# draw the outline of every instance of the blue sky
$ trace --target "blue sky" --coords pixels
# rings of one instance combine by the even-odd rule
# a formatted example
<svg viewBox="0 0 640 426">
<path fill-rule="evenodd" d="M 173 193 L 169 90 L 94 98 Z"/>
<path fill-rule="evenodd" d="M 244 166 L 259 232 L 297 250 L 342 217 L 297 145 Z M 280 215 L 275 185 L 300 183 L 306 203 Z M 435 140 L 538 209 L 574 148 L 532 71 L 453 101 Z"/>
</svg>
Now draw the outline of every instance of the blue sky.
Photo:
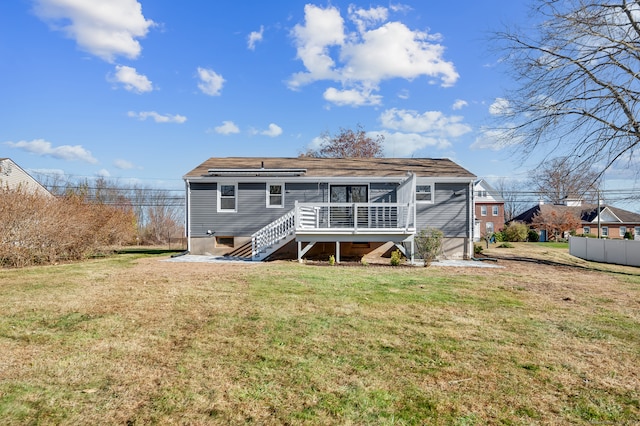
<svg viewBox="0 0 640 426">
<path fill-rule="evenodd" d="M 10 157 L 26 170 L 84 177 L 100 176 L 164 188 L 182 188 L 182 176 L 210 156 L 296 156 L 315 143 L 321 134 L 362 125 L 369 133 L 384 135 L 386 157 L 449 157 L 480 177 L 525 178 L 531 165 L 520 165 L 513 151 L 496 150 L 488 133 L 482 131 L 500 106 L 500 97 L 510 82 L 488 45 L 489 32 L 526 19 L 524 2 L 505 0 L 466 1 L 453 3 L 439 1 L 365 2 L 352 1 L 310 2 L 123 0 L 13 0 L 0 3 L 0 121 L 0 157 Z"/>
</svg>

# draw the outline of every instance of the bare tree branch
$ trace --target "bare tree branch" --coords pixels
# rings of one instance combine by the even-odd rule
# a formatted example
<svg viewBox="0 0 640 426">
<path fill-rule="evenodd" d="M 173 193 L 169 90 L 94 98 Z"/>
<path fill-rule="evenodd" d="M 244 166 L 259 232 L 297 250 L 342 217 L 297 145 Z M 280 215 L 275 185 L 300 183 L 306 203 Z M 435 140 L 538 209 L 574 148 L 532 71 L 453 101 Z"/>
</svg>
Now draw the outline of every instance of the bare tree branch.
<svg viewBox="0 0 640 426">
<path fill-rule="evenodd" d="M 595 165 L 598 177 L 622 161 L 630 162 L 640 143 L 640 20 L 640 2 L 623 0 L 611 1 L 568 0 L 561 2 L 553 0 L 534 0 L 535 10 L 540 21 L 532 31 L 517 29 L 497 33 L 495 37 L 507 53 L 506 57 L 518 86 L 505 97 L 508 104 L 500 118 L 504 145 L 512 145 L 517 141 L 515 146 L 525 158 L 540 151 L 564 157 L 584 170 Z"/>
</svg>

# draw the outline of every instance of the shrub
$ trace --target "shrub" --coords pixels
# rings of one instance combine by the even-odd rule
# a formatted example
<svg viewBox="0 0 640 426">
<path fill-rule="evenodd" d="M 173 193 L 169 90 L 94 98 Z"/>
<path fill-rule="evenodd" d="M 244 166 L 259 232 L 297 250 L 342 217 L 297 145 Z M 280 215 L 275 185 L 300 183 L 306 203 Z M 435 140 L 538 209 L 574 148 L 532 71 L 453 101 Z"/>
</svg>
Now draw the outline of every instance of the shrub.
<svg viewBox="0 0 640 426">
<path fill-rule="evenodd" d="M 87 200 L 79 196 L 68 196 L 60 198 L 47 197 L 20 190 L 10 190 L 5 188 L 0 191 L 0 266 L 17 267 L 55 263 L 60 261 L 81 260 L 132 241 L 135 236 L 135 224 L 133 212 L 130 206 L 115 206 Z"/>
<path fill-rule="evenodd" d="M 624 239 L 626 239 L 630 240 L 634 239 L 634 238 L 630 231 L 626 231 L 624 235 Z"/>
<path fill-rule="evenodd" d="M 401 254 L 400 250 L 395 250 L 391 253 L 390 264 L 393 266 L 399 266 L 401 262 L 402 258 L 402 252 Z"/>
<path fill-rule="evenodd" d="M 438 229 L 427 227 L 416 234 L 414 238 L 416 249 L 418 253 L 423 260 L 425 267 L 428 267 L 435 258 L 442 248 L 442 244 L 444 233 Z"/>
<path fill-rule="evenodd" d="M 479 244 L 475 244 L 474 247 L 474 252 L 476 255 L 484 253 L 483 252 L 484 248 Z"/>
<path fill-rule="evenodd" d="M 506 240 L 506 238 L 503 230 L 498 232 L 494 233 L 495 241 L 498 242 L 502 242 Z"/>
<path fill-rule="evenodd" d="M 511 242 L 523 242 L 527 240 L 529 229 L 527 225 L 521 222 L 511 222 L 505 227 L 504 232 L 506 241 Z"/>
<path fill-rule="evenodd" d="M 538 242 L 539 240 L 539 235 L 537 231 L 533 230 L 529 230 L 527 238 L 527 241 L 532 242 Z"/>
<path fill-rule="evenodd" d="M 497 248 L 514 248 L 514 245 L 508 242 L 504 242 L 497 246 Z"/>
<path fill-rule="evenodd" d="M 334 255 L 330 255 L 328 261 L 331 266 L 335 265 L 336 261 L 335 262 L 335 257 Z"/>
</svg>

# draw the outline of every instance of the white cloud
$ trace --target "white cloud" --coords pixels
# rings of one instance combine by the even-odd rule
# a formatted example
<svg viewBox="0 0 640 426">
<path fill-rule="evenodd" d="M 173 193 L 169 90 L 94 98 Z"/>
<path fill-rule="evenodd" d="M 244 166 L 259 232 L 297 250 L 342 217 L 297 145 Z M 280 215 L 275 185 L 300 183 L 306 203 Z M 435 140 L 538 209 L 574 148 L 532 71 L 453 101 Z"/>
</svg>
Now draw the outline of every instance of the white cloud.
<svg viewBox="0 0 640 426">
<path fill-rule="evenodd" d="M 134 168 L 135 167 L 133 163 L 129 161 L 121 159 L 116 159 L 114 162 L 114 166 L 119 169 L 122 170 L 129 170 Z"/>
<path fill-rule="evenodd" d="M 108 77 L 108 80 L 115 83 L 121 83 L 126 90 L 136 93 L 140 93 L 149 92 L 153 90 L 152 82 L 145 76 L 137 73 L 137 70 L 133 67 L 117 65 L 115 75 Z"/>
<path fill-rule="evenodd" d="M 170 114 L 163 115 L 158 113 L 154 111 L 143 111 L 139 112 L 129 111 L 127 115 L 133 118 L 137 118 L 142 121 L 146 120 L 147 118 L 151 118 L 157 123 L 177 123 L 181 124 L 187 121 L 187 117 L 180 115 L 168 115 Z"/>
<path fill-rule="evenodd" d="M 282 134 L 282 128 L 277 125 L 273 123 L 269 124 L 269 125 L 268 129 L 261 132 L 259 132 L 263 135 L 271 137 L 276 137 Z"/>
<path fill-rule="evenodd" d="M 385 111 L 380 115 L 380 121 L 385 128 L 406 132 L 427 133 L 442 138 L 452 137 L 456 138 L 465 134 L 472 130 L 470 126 L 462 122 L 463 117 L 459 116 L 447 116 L 439 111 L 427 111 L 421 114 L 415 111 L 409 110 L 402 110 L 393 108 Z"/>
<path fill-rule="evenodd" d="M 343 19 L 337 9 L 333 7 L 323 9 L 308 3 L 305 7 L 305 25 L 296 24 L 292 33 L 297 49 L 297 56 L 303 63 L 308 72 L 295 73 L 289 83 L 289 87 L 294 89 L 314 81 L 323 79 L 338 80 L 340 75 L 332 69 L 335 64 L 329 53 L 330 46 L 342 45 L 345 39 Z"/>
<path fill-rule="evenodd" d="M 471 127 L 463 122 L 463 116 L 448 116 L 439 111 L 428 111 L 421 113 L 411 110 L 393 109 L 385 110 L 378 119 L 384 128 L 380 133 L 385 137 L 384 146 L 385 155 L 395 157 L 409 156 L 422 149 L 429 147 L 440 150 L 452 147 L 451 141 L 472 131 Z"/>
<path fill-rule="evenodd" d="M 31 141 L 5 142 L 6 145 L 10 147 L 19 149 L 41 156 L 48 156 L 59 159 L 72 161 L 76 160 L 94 164 L 98 161 L 92 156 L 91 152 L 87 150 L 80 145 L 63 145 L 55 147 L 49 142 L 43 139 L 36 139 Z"/>
<path fill-rule="evenodd" d="M 440 139 L 432 136 L 415 133 L 407 133 L 382 131 L 377 133 L 383 135 L 385 139 L 383 145 L 384 155 L 390 157 L 406 157 L 411 155 L 415 152 L 428 147 L 433 147 L 437 149 L 445 149 L 450 147 L 451 143 L 445 139 Z"/>
<path fill-rule="evenodd" d="M 421 76 L 426 76 L 445 87 L 454 85 L 459 76 L 452 63 L 443 59 L 444 47 L 438 43 L 440 35 L 419 31 L 413 31 L 401 22 L 387 22 L 379 25 L 387 19 L 387 9 L 383 8 L 363 9 L 349 8 L 349 16 L 356 25 L 356 30 L 350 33 L 345 26 L 345 22 L 337 8 L 331 6 L 324 8 L 308 4 L 305 8 L 305 22 L 295 26 L 291 34 L 296 45 L 298 57 L 302 62 L 306 70 L 292 75 L 288 83 L 290 89 L 298 89 L 307 84 L 317 81 L 327 80 L 339 82 L 343 85 L 343 91 L 352 90 L 355 86 L 377 91 L 380 82 L 388 79 L 401 78 L 412 80 Z M 341 97 L 335 99 L 341 101 Z"/>
<path fill-rule="evenodd" d="M 263 40 L 264 28 L 265 27 L 261 26 L 259 31 L 254 31 L 249 34 L 248 39 L 248 49 L 253 50 L 255 50 L 255 46 L 257 42 L 261 42 Z"/>
<path fill-rule="evenodd" d="M 77 0 L 35 0 L 35 12 L 40 19 L 49 23 L 52 28 L 63 32 L 70 38 L 74 39 L 81 49 L 112 63 L 117 56 L 124 56 L 131 59 L 137 58 L 142 50 L 138 39 L 144 37 L 154 22 L 143 17 L 141 4 L 134 0 L 83 1 Z"/>
<path fill-rule="evenodd" d="M 503 128 L 494 128 L 482 127 L 478 133 L 478 135 L 470 147 L 472 150 L 481 149 L 487 149 L 495 151 L 498 151 L 508 147 L 520 144 L 523 140 L 522 136 L 517 136 L 513 130 L 513 126 L 508 126 L 508 125 Z"/>
<path fill-rule="evenodd" d="M 455 110 L 459 110 L 467 106 L 468 106 L 468 102 L 464 100 L 459 99 L 457 100 L 456 100 L 452 106 L 452 109 Z"/>
<path fill-rule="evenodd" d="M 214 128 L 215 132 L 223 135 L 236 134 L 240 132 L 240 131 L 237 125 L 232 121 L 223 121 L 223 124 Z"/>
<path fill-rule="evenodd" d="M 326 100 L 340 106 L 347 105 L 353 106 L 376 105 L 381 104 L 381 95 L 373 95 L 370 90 L 359 90 L 355 89 L 341 90 L 331 87 L 324 92 L 323 98 Z"/>
<path fill-rule="evenodd" d="M 398 92 L 397 97 L 404 100 L 409 99 L 410 95 L 409 91 L 405 89 L 403 89 Z"/>
<path fill-rule="evenodd" d="M 380 22 L 386 21 L 388 17 L 388 9 L 381 7 L 366 9 L 356 8 L 355 5 L 349 5 L 348 11 L 350 20 L 354 22 L 357 25 L 359 32 L 364 32 L 368 28 Z"/>
<path fill-rule="evenodd" d="M 212 70 L 199 67 L 197 69 L 198 76 L 200 80 L 200 83 L 198 83 L 198 88 L 205 94 L 212 96 L 219 96 L 225 81 L 223 77 Z"/>
<path fill-rule="evenodd" d="M 391 2 L 389 7 L 392 11 L 397 12 L 407 13 L 413 10 L 409 5 L 401 4 L 402 3 L 393 4 L 392 5 Z"/>
<path fill-rule="evenodd" d="M 96 176 L 104 178 L 112 177 L 111 176 L 110 172 L 106 169 L 103 168 L 96 172 Z"/>
<path fill-rule="evenodd" d="M 503 98 L 496 98 L 494 102 L 489 106 L 489 113 L 492 115 L 501 115 L 508 114 L 511 110 L 511 108 L 508 100 Z"/>
</svg>

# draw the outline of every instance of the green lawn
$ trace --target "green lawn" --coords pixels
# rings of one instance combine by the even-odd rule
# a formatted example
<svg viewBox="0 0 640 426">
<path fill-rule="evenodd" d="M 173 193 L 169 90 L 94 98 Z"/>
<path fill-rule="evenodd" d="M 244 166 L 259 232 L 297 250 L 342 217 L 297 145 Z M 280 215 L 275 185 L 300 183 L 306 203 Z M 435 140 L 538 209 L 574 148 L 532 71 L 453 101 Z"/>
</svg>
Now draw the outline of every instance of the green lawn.
<svg viewBox="0 0 640 426">
<path fill-rule="evenodd" d="M 185 264 L 159 262 L 165 256 L 150 256 L 139 253 L 78 264 L 0 271 L 0 416 L 5 424 L 310 424 L 451 425 L 518 424 L 637 424 L 640 420 L 639 367 L 640 356 L 640 274 L 620 274 L 500 261 L 501 269 L 316 266 L 282 263 L 239 265 Z"/>
</svg>

